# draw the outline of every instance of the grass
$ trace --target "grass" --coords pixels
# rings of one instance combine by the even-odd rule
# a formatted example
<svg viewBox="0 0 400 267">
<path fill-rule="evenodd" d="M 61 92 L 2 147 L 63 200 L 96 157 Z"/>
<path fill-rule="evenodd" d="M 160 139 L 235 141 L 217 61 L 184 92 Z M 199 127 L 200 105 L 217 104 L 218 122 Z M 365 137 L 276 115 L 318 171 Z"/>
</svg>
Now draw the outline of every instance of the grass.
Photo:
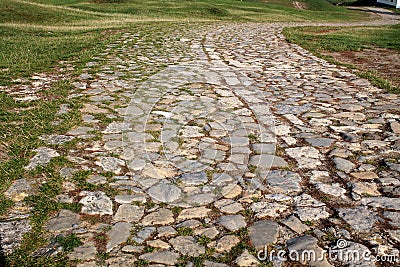
<svg viewBox="0 0 400 267">
<path fill-rule="evenodd" d="M 35 4 L 40 3 L 42 8 L 46 7 L 56 10 L 64 10 L 60 8 L 69 7 L 76 11 L 72 15 L 79 19 L 83 16 L 87 16 L 91 19 L 101 13 L 109 15 L 129 15 L 126 18 L 166 20 L 205 20 L 248 21 L 294 21 L 317 20 L 346 20 L 361 19 L 364 15 L 359 12 L 350 11 L 342 7 L 337 7 L 330 4 L 324 0 L 303 0 L 311 10 L 298 10 L 293 7 L 292 1 L 286 0 L 274 0 L 266 2 L 259 0 L 235 1 L 237 0 L 194 0 L 190 1 L 180 0 L 161 1 L 145 0 L 94 0 L 90 1 L 82 0 L 34 0 Z M 73 12 L 69 8 L 68 12 Z"/>
<path fill-rule="evenodd" d="M 283 31 L 289 41 L 298 44 L 311 51 L 321 53 L 325 51 L 335 52 L 342 51 L 354 51 L 363 49 L 376 47 L 400 50 L 400 25 L 395 25 L 391 26 L 369 27 L 305 27 L 287 28 Z"/>
<path fill-rule="evenodd" d="M 2 38 L 0 42 L 0 85 L 5 85 L 10 84 L 13 79 L 21 77 L 28 77 L 37 72 L 41 72 L 52 71 L 58 62 L 64 60 L 78 59 L 81 61 L 89 61 L 94 51 L 101 46 L 102 40 L 107 38 L 106 33 L 100 30 L 82 31 L 45 31 L 28 28 L 24 29 L 17 29 L 13 27 L 4 26 L 0 26 L 0 34 Z"/>
<path fill-rule="evenodd" d="M 393 50 L 394 53 L 399 53 L 400 49 L 400 24 L 396 25 L 373 27 L 307 27 L 285 28 L 283 32 L 289 42 L 295 43 L 310 51 L 316 55 L 336 64 L 341 64 L 329 56 L 325 55 L 326 52 L 359 51 L 363 49 L 368 49 L 381 48 Z M 376 71 L 366 71 L 361 69 L 356 72 L 360 77 L 368 79 L 374 86 L 396 93 L 400 93 L 400 89 L 391 85 L 389 81 L 382 79 Z M 357 68 L 350 64 L 342 64 L 352 68 Z"/>
</svg>

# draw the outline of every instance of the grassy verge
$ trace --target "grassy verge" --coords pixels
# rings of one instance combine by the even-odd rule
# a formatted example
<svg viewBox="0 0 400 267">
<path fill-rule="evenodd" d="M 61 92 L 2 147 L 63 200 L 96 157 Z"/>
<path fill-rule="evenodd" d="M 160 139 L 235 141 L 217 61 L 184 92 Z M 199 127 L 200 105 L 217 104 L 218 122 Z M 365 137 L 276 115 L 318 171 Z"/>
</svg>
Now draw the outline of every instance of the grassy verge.
<svg viewBox="0 0 400 267">
<path fill-rule="evenodd" d="M 400 25 L 394 25 L 390 26 L 370 27 L 305 27 L 287 28 L 283 31 L 288 41 L 297 44 L 310 51 L 314 54 L 336 64 L 342 64 L 352 68 L 357 69 L 357 74 L 361 77 L 368 79 L 374 85 L 380 88 L 389 90 L 389 92 L 400 93 L 400 89 L 394 86 L 388 81 L 379 77 L 379 73 L 356 68 L 355 66 L 336 61 L 330 56 L 324 55 L 328 52 L 357 51 L 364 49 L 370 49 L 381 48 L 388 49 L 396 53 L 400 53 Z"/>
<path fill-rule="evenodd" d="M 22 77 L 29 77 L 35 72 L 48 72 L 58 67 L 57 62 L 65 60 L 78 59 L 81 61 L 87 61 L 93 55 L 92 51 L 97 49 L 107 37 L 104 32 L 99 30 L 85 31 L 47 31 L 30 28 L 21 29 L 20 28 L 0 26 L 0 34 L 2 37 L 0 41 L 0 85 L 7 85 L 14 79 Z"/>
<path fill-rule="evenodd" d="M 0 159 L 0 215 L 4 215 L 13 206 L 13 202 L 5 197 L 4 193 L 14 180 L 25 178 L 43 181 L 37 194 L 29 196 L 24 200 L 27 205 L 33 208 L 31 219 L 32 230 L 25 237 L 19 249 L 5 259 L 6 266 L 67 266 L 67 260 L 62 253 L 53 257 L 46 256 L 40 257 L 31 256 L 36 249 L 47 244 L 47 237 L 43 229 L 43 225 L 50 215 L 62 208 L 77 211 L 81 209 L 75 204 L 65 204 L 57 202 L 55 196 L 61 192 L 62 180 L 58 170 L 71 164 L 63 157 L 55 158 L 47 167 L 28 172 L 24 168 L 34 154 L 32 150 L 45 145 L 38 137 L 48 134 L 61 134 L 81 123 L 80 109 L 85 98 L 78 98 L 68 99 L 68 96 L 76 90 L 71 84 L 69 79 L 52 82 L 51 87 L 38 93 L 41 99 L 30 102 L 17 102 L 5 92 L 0 91 Z M 28 76 L 35 72 L 58 72 L 58 68 L 65 67 L 59 62 L 66 60 L 74 65 L 73 74 L 79 74 L 80 70 L 94 56 L 104 50 L 106 44 L 110 43 L 118 37 L 118 33 L 109 31 L 95 30 L 75 30 L 48 32 L 30 27 L 25 29 L 8 27 L 1 27 L 1 32 L 3 37 L 0 41 L 1 68 L 0 83 L 5 85 L 10 84 L 12 79 Z M 79 244 L 79 240 L 67 237 L 62 243 L 67 243 L 67 247 Z M 57 115 L 61 105 L 67 105 L 70 110 L 67 114 Z M 71 146 L 67 144 L 56 147 L 62 154 Z M 54 124 L 55 120 L 61 123 Z"/>
<path fill-rule="evenodd" d="M 325 0 L 302 0 L 309 8 L 309 10 L 298 10 L 294 8 L 291 0 L 273 0 L 269 1 L 255 0 L 247 0 L 243 1 L 233 0 L 194 0 L 190 1 L 178 0 L 161 1 L 143 0 L 53 0 L 33 0 L 36 2 L 48 5 L 66 6 L 71 7 L 77 10 L 85 11 L 98 12 L 106 14 L 120 14 L 129 15 L 131 18 L 172 20 L 213 20 L 236 21 L 252 21 L 256 22 L 277 21 L 344 21 L 365 19 L 365 15 L 361 12 L 351 11 L 345 8 L 332 5 Z"/>
</svg>

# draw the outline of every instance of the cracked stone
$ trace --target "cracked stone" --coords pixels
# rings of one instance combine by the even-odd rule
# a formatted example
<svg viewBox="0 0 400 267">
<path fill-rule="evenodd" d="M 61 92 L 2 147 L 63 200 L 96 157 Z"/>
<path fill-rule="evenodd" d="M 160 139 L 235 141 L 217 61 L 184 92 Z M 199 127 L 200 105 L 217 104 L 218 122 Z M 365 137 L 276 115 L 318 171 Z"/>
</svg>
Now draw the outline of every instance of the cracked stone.
<svg viewBox="0 0 400 267">
<path fill-rule="evenodd" d="M 191 208 L 183 210 L 181 212 L 178 217 L 179 220 L 184 220 L 198 218 L 204 218 L 208 216 L 208 213 L 212 210 L 204 207 L 199 207 L 197 208 Z"/>
<path fill-rule="evenodd" d="M 44 166 L 48 164 L 52 158 L 58 157 L 61 155 L 58 153 L 53 149 L 48 148 L 44 147 L 41 147 L 34 150 L 34 151 L 38 153 L 31 159 L 29 164 L 24 168 L 28 170 L 33 170 L 37 167 L 40 166 Z"/>
<path fill-rule="evenodd" d="M 100 157 L 98 161 L 95 162 L 95 164 L 101 167 L 102 167 L 105 172 L 112 172 L 116 174 L 120 174 L 122 170 L 121 166 L 125 166 L 125 161 L 117 158 L 111 157 Z"/>
<path fill-rule="evenodd" d="M 144 208 L 128 204 L 124 204 L 120 205 L 114 217 L 114 220 L 117 221 L 138 222 L 143 216 L 144 214 Z"/>
<path fill-rule="evenodd" d="M 113 225 L 111 230 L 108 233 L 109 239 L 106 246 L 106 251 L 109 252 L 114 248 L 119 245 L 123 243 L 127 240 L 130 235 L 130 232 L 132 228 L 132 224 L 127 222 L 119 222 L 114 225 Z"/>
<path fill-rule="evenodd" d="M 320 157 L 319 151 L 316 148 L 312 147 L 298 147 L 294 148 L 290 148 L 286 149 L 286 153 L 297 161 L 299 169 L 300 168 L 307 168 L 312 169 L 316 168 L 322 164 L 319 159 Z"/>
<path fill-rule="evenodd" d="M 154 199 L 161 202 L 170 203 L 180 198 L 181 196 L 181 190 L 176 186 L 172 184 L 165 183 L 161 183 L 152 187 L 148 190 L 148 194 Z"/>
<path fill-rule="evenodd" d="M 299 234 L 301 234 L 311 229 L 306 225 L 301 222 L 298 218 L 293 215 L 292 215 L 283 221 L 281 222 L 284 224 L 288 227 L 294 231 Z"/>
<path fill-rule="evenodd" d="M 175 221 L 173 215 L 172 211 L 167 209 L 162 208 L 157 211 L 149 214 L 143 218 L 142 223 L 144 225 L 167 225 L 172 223 Z"/>
<path fill-rule="evenodd" d="M 23 236 L 31 230 L 31 227 L 28 220 L 15 220 L 17 221 L 0 222 L 0 250 L 4 255 L 8 255 L 15 251 L 18 247 L 19 248 L 23 238 Z"/>
<path fill-rule="evenodd" d="M 249 233 L 250 239 L 252 246 L 256 248 L 257 250 L 262 249 L 266 246 L 276 242 L 278 238 L 279 232 L 279 225 L 275 222 L 267 220 L 261 220 L 263 221 L 258 221 L 253 224 L 253 225 L 249 227 Z"/>
<path fill-rule="evenodd" d="M 176 265 L 178 261 L 179 255 L 178 253 L 166 251 L 158 251 L 156 252 L 148 253 L 140 255 L 138 259 L 145 260 L 148 262 L 163 264 L 168 265 Z"/>
<path fill-rule="evenodd" d="M 75 225 L 79 225 L 80 223 L 78 214 L 75 213 L 71 211 L 62 209 L 59 213 L 55 218 L 48 220 L 46 228 L 50 231 L 67 231 L 72 230 Z"/>
<path fill-rule="evenodd" d="M 333 160 L 333 161 L 335 164 L 337 169 L 345 172 L 349 172 L 356 167 L 356 165 L 350 161 L 347 160 L 342 158 L 336 157 Z"/>
<path fill-rule="evenodd" d="M 85 213 L 91 215 L 110 215 L 114 214 L 112 209 L 113 205 L 111 199 L 103 192 L 99 191 L 97 192 L 87 192 L 85 197 L 81 199 L 79 203 L 83 204 L 81 213 Z"/>
<path fill-rule="evenodd" d="M 174 249 L 184 255 L 192 256 L 193 257 L 197 257 L 205 253 L 205 248 L 201 246 L 196 243 L 194 238 L 190 236 L 179 236 L 177 237 L 172 239 L 168 242 L 172 245 Z"/>
<path fill-rule="evenodd" d="M 246 225 L 245 218 L 241 215 L 227 215 L 225 216 L 221 216 L 219 220 L 219 222 L 222 226 L 231 231 L 236 231 L 242 228 L 246 227 L 247 223 Z"/>
<path fill-rule="evenodd" d="M 342 209 L 337 210 L 339 211 L 339 216 L 344 220 L 354 229 L 358 231 L 368 231 L 373 228 L 374 224 L 378 222 L 378 218 L 375 213 L 372 212 L 365 207 L 358 207 L 354 208 Z"/>
</svg>

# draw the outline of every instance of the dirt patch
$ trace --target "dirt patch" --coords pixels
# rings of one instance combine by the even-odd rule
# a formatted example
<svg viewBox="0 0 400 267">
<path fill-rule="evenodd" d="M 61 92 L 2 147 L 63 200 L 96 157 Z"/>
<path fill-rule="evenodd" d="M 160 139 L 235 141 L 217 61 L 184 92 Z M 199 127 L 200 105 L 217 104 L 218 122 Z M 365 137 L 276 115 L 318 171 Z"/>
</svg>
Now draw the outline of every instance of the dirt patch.
<svg viewBox="0 0 400 267">
<path fill-rule="evenodd" d="M 380 77 L 385 79 L 391 82 L 393 86 L 400 87 L 400 51 L 396 50 L 384 49 L 380 49 L 367 49 L 359 51 L 328 52 L 323 53 L 326 55 L 332 56 L 336 60 L 343 63 L 351 64 L 363 71 L 376 71 Z"/>
<path fill-rule="evenodd" d="M 296 9 L 301 10 L 307 10 L 308 8 L 307 4 L 302 2 L 297 1 L 293 1 L 293 5 Z"/>
</svg>

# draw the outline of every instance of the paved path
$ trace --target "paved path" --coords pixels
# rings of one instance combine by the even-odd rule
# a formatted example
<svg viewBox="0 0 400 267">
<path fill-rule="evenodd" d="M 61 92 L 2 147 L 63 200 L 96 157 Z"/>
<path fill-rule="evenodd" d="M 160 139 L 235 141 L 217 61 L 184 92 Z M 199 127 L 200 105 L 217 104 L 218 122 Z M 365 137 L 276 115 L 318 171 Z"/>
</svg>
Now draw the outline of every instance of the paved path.
<svg viewBox="0 0 400 267">
<path fill-rule="evenodd" d="M 77 266 L 131 266 L 134 261 L 139 265 L 163 266 L 203 262 L 203 266 L 257 266 L 264 261 L 253 256 L 266 247 L 300 252 L 311 249 L 318 256 L 329 250 L 368 252 L 397 255 L 400 242 L 400 163 L 399 159 L 400 139 L 399 97 L 380 90 L 341 67 L 335 66 L 313 56 L 304 49 L 286 42 L 281 32 L 283 24 L 221 24 L 206 25 L 146 25 L 137 33 L 126 33 L 90 63 L 74 84 L 78 93 L 69 97 L 88 96 L 88 101 L 81 110 L 84 125 L 71 130 L 64 135 L 43 137 L 49 144 L 60 144 L 80 137 L 78 145 L 64 154 L 76 167 L 60 170 L 64 178 L 63 193 L 57 197 L 60 202 L 80 202 L 83 206 L 79 214 L 64 209 L 48 222 L 46 227 L 51 235 L 75 233 L 85 242 L 69 254 L 70 260 L 78 260 Z M 350 261 L 337 256 L 308 263 L 312 266 L 374 266 L 374 262 L 362 257 L 355 261 Z M 22 220 L 1 224 L 2 230 L 13 229 L 13 233 L 2 237 L 17 239 L 29 228 L 22 214 L 10 214 L 11 219 L 19 216 Z M 31 169 L 64 152 L 42 147 L 26 168 Z M 92 170 L 87 180 L 95 190 L 80 191 L 70 178 L 79 170 Z M 19 196 L 27 181 L 18 181 L 6 192 L 11 197 Z M 281 266 L 283 260 L 273 257 L 275 266 Z M 57 253 L 54 249 L 47 248 L 47 253 Z M 14 248 L 9 241 L 9 252 Z"/>
</svg>

